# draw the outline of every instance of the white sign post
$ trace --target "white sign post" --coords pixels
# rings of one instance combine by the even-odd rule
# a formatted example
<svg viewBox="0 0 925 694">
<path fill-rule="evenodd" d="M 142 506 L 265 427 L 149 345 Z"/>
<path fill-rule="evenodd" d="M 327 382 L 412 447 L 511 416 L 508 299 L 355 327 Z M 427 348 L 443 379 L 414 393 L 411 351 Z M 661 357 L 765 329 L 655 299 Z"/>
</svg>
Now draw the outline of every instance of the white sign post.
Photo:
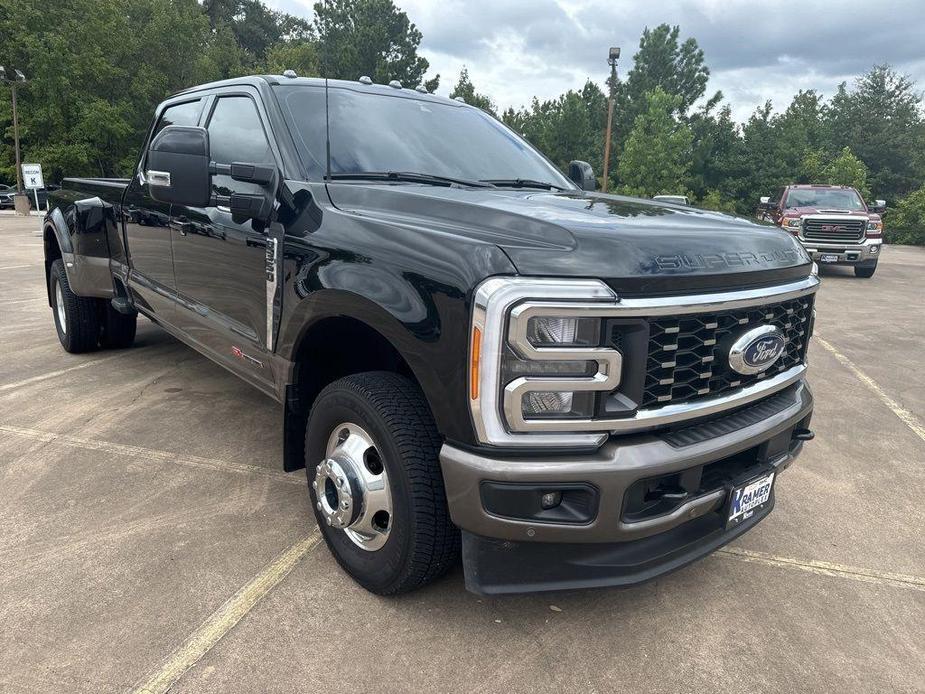
<svg viewBox="0 0 925 694">
<path fill-rule="evenodd" d="M 35 197 L 36 206 L 36 210 L 39 211 L 38 189 L 44 188 L 44 183 L 42 171 L 40 164 L 24 164 L 21 165 L 24 187 L 27 189 L 32 189 Z"/>
</svg>

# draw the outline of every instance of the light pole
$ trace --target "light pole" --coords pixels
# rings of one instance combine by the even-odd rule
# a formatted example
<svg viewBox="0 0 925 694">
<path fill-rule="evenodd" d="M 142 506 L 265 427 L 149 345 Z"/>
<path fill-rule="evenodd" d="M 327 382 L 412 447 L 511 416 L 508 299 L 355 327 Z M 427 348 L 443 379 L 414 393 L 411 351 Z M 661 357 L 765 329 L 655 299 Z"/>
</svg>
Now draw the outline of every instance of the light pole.
<svg viewBox="0 0 925 694">
<path fill-rule="evenodd" d="M 13 118 L 17 184 L 17 192 L 22 194 L 22 181 L 20 147 L 18 124 L 17 101 L 17 86 L 20 84 L 25 84 L 27 81 L 21 70 L 15 69 L 13 75 L 9 77 L 4 66 L 0 66 L 0 81 L 10 84 L 12 95 L 12 114 Z"/>
<path fill-rule="evenodd" d="M 608 63 L 611 69 L 608 104 L 608 114 L 605 141 L 603 171 L 602 192 L 607 192 L 609 180 L 609 171 L 611 144 L 612 125 L 614 102 L 614 92 L 616 84 L 616 71 L 617 61 L 620 56 L 620 47 L 611 47 L 609 50 Z"/>
</svg>

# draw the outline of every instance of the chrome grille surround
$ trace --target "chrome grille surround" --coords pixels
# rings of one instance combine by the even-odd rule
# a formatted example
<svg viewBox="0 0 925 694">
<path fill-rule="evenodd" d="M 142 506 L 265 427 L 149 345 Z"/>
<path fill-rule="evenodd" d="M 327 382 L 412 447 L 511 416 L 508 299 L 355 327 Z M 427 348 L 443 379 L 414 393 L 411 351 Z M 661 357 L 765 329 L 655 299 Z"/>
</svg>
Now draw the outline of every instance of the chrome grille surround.
<svg viewBox="0 0 925 694">
<path fill-rule="evenodd" d="M 843 215 L 818 214 L 814 215 L 804 215 L 802 219 L 801 238 L 807 241 L 838 243 L 858 243 L 864 240 L 866 234 L 867 218 L 854 215 Z"/>
<path fill-rule="evenodd" d="M 651 321 L 669 317 L 715 314 L 782 303 L 814 295 L 820 283 L 814 274 L 787 284 L 763 288 L 695 295 L 648 298 L 618 298 L 605 283 L 595 280 L 573 280 L 493 277 L 483 283 L 476 289 L 471 329 L 479 329 L 484 338 L 481 349 L 478 398 L 469 401 L 474 426 L 479 440 L 488 445 L 511 447 L 562 446 L 598 446 L 611 434 L 638 432 L 716 414 L 760 400 L 801 380 L 806 370 L 805 360 L 738 387 L 685 402 L 662 402 L 659 406 L 641 407 L 631 416 L 578 419 L 544 419 L 540 421 L 508 420 L 512 413 L 503 411 L 501 397 L 507 384 L 502 382 L 502 354 L 507 337 L 509 316 L 515 306 L 522 317 L 537 314 L 610 318 L 643 317 Z M 645 369 L 642 363 L 631 367 Z"/>
</svg>

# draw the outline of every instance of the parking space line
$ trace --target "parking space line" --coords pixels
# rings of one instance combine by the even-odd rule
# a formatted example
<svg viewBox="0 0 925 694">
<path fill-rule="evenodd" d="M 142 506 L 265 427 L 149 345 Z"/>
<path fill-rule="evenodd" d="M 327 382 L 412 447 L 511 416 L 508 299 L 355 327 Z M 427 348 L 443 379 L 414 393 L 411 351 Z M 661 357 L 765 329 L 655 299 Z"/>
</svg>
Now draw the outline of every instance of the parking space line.
<svg viewBox="0 0 925 694">
<path fill-rule="evenodd" d="M 814 336 L 821 346 L 831 353 L 839 362 L 849 370 L 863 383 L 902 421 L 921 439 L 925 442 L 925 427 L 914 414 L 888 396 L 876 382 L 868 376 L 846 356 L 839 351 L 830 343 L 817 334 Z"/>
<path fill-rule="evenodd" d="M 887 585 L 921 591 L 925 591 L 925 577 L 879 571 L 815 560 L 801 560 L 733 547 L 725 547 L 718 550 L 716 554 L 750 562 L 779 567 L 792 568 L 820 575 L 844 578 L 869 583 Z"/>
<path fill-rule="evenodd" d="M 175 650 L 171 653 L 158 669 L 141 684 L 132 689 L 132 694 L 164 694 L 194 665 L 204 656 L 277 585 L 290 573 L 293 569 L 322 539 L 316 527 L 307 537 L 288 548 L 214 612 Z"/>
<path fill-rule="evenodd" d="M 50 379 L 74 371 L 90 367 L 109 360 L 114 359 L 130 352 L 123 352 L 123 353 L 83 362 L 70 367 L 46 373 L 19 381 L 0 385 L 0 392 L 6 391 Z"/>
<path fill-rule="evenodd" d="M 33 267 L 38 266 L 35 264 L 23 264 L 25 265 L 20 265 L 6 266 L 0 267 L 0 271 L 6 270 L 19 269 Z"/>
<path fill-rule="evenodd" d="M 261 476 L 290 484 L 307 485 L 303 475 L 288 473 L 282 471 L 245 463 L 238 463 L 183 454 L 131 445 L 82 438 L 7 425 L 0 425 L 0 432 L 48 443 L 55 443 L 90 450 L 107 452 L 118 455 L 189 467 Z"/>
</svg>

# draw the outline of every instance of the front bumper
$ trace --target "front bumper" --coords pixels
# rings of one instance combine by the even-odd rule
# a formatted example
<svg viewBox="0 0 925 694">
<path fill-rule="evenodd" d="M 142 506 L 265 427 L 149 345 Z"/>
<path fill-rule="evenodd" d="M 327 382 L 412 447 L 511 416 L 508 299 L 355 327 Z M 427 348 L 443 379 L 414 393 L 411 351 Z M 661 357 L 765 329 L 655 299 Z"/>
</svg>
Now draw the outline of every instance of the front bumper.
<svg viewBox="0 0 925 694">
<path fill-rule="evenodd" d="M 834 243 L 828 243 L 799 239 L 814 261 L 820 261 L 823 255 L 828 256 L 835 256 L 836 260 L 827 260 L 825 264 L 850 265 L 869 265 L 877 262 L 882 248 L 882 239 L 867 239 L 863 242 L 854 244 Z"/>
<path fill-rule="evenodd" d="M 731 482 L 713 473 L 720 469 L 733 470 L 737 480 L 771 470 L 783 471 L 801 451 L 802 442 L 794 438 L 794 431 L 808 428 L 814 402 L 807 384 L 801 381 L 773 397 L 775 411 L 769 410 L 771 398 L 730 414 L 686 426 L 684 431 L 614 437 L 592 454 L 555 457 L 490 457 L 444 444 L 440 455 L 451 517 L 463 532 L 463 556 L 467 587 L 474 592 L 492 594 L 635 584 L 670 571 L 706 555 L 754 526 L 770 511 L 774 500 L 747 521 L 727 530 L 724 517 Z M 523 519 L 498 511 L 496 489 L 518 487 L 554 491 L 582 490 L 584 502 L 575 506 L 590 517 L 573 520 L 561 514 L 554 520 Z M 707 470 L 714 471 L 702 488 L 663 513 L 646 517 L 627 517 L 630 495 L 641 481 Z"/>
</svg>

